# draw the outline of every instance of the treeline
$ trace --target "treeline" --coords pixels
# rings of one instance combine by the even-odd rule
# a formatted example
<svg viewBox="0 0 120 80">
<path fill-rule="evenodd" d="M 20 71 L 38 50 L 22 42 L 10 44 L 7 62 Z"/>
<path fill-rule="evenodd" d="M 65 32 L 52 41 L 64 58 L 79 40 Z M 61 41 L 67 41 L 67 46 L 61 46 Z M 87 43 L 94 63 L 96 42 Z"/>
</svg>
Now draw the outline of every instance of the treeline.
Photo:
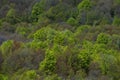
<svg viewBox="0 0 120 80">
<path fill-rule="evenodd" d="M 120 0 L 0 0 L 0 35 L 11 36 L 12 38 L 3 42 L 0 46 L 0 80 L 119 80 L 120 78 L 120 20 Z"/>
</svg>

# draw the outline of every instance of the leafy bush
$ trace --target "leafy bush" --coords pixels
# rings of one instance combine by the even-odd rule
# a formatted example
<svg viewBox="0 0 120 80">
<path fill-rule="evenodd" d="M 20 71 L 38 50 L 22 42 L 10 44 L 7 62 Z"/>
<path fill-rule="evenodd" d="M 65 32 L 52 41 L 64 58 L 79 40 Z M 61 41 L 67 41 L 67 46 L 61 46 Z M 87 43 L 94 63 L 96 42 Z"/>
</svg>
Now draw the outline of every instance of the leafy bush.
<svg viewBox="0 0 120 80">
<path fill-rule="evenodd" d="M 46 41 L 47 40 L 52 41 L 52 40 L 56 34 L 57 32 L 53 29 L 49 27 L 44 27 L 46 28 L 42 28 L 34 33 L 34 40 L 39 41 Z"/>
<path fill-rule="evenodd" d="M 45 74 L 50 74 L 55 72 L 55 67 L 56 63 L 55 52 L 51 50 L 48 49 L 46 52 L 45 58 L 40 64 L 40 68 L 39 69 L 40 71 L 44 71 Z"/>
<path fill-rule="evenodd" d="M 1 48 L 1 51 L 4 58 L 5 56 L 5 58 L 11 55 L 12 52 L 13 42 L 12 40 L 7 40 L 9 41 L 6 41 L 2 44 L 0 48 Z"/>
<path fill-rule="evenodd" d="M 108 44 L 111 40 L 110 35 L 104 33 L 100 33 L 97 38 L 97 43 Z"/>
<path fill-rule="evenodd" d="M 8 77 L 3 75 L 4 74 L 0 74 L 0 80 L 8 80 Z"/>
<path fill-rule="evenodd" d="M 43 80 L 63 80 L 56 74 L 52 74 L 54 75 L 49 75 Z"/>
<path fill-rule="evenodd" d="M 45 2 L 43 0 L 35 4 L 34 5 L 32 11 L 31 16 L 34 22 L 35 20 L 35 22 L 38 21 L 38 19 L 39 15 L 43 13 L 44 11 L 45 6 L 44 8 L 44 6 Z"/>
<path fill-rule="evenodd" d="M 54 38 L 54 42 L 55 44 L 64 45 L 62 46 L 67 45 L 74 44 L 75 38 L 74 40 L 74 36 L 72 32 L 68 30 L 64 30 L 66 31 L 62 31 L 57 34 L 56 35 Z"/>
<path fill-rule="evenodd" d="M 10 74 L 14 74 L 12 73 L 16 72 L 21 69 L 38 69 L 40 61 L 41 62 L 44 58 L 44 54 L 45 56 L 44 51 L 40 50 L 34 51 L 32 49 L 28 48 L 23 48 L 25 49 L 21 48 L 13 52 L 13 54 L 7 57 L 4 61 L 2 65 L 2 71 L 5 73 Z"/>
<path fill-rule="evenodd" d="M 24 72 L 20 78 L 19 80 L 36 80 L 37 76 L 36 72 L 34 71 L 36 70 L 30 70 L 25 72 Z"/>
<path fill-rule="evenodd" d="M 70 9 L 69 5 L 62 3 L 61 3 L 57 5 L 53 7 L 52 7 L 48 10 L 46 15 L 51 21 L 55 21 L 60 22 L 65 21 L 67 18 L 68 20 L 68 18 L 70 14 L 69 13 Z"/>
<path fill-rule="evenodd" d="M 6 17 L 6 21 L 12 24 L 14 24 L 20 21 L 20 19 L 16 17 L 16 10 L 13 8 L 12 8 L 7 12 Z"/>
<path fill-rule="evenodd" d="M 76 26 L 78 24 L 77 20 L 71 17 L 71 18 L 68 19 L 67 22 L 69 24 L 72 26 Z"/>
<path fill-rule="evenodd" d="M 120 26 L 120 18 L 116 16 L 115 16 L 113 21 L 113 25 L 118 26 Z"/>
<path fill-rule="evenodd" d="M 78 7 L 79 11 L 84 10 L 89 10 L 92 6 L 92 4 L 90 0 L 84 0 L 78 4 Z"/>
</svg>

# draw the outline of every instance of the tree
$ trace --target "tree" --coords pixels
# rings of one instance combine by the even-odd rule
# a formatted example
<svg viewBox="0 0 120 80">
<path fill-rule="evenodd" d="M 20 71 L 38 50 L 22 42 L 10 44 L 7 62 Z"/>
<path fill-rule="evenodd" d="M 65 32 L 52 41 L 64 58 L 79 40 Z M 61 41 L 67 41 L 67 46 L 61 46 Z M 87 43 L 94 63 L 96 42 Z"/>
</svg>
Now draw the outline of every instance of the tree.
<svg viewBox="0 0 120 80">
<path fill-rule="evenodd" d="M 84 0 L 78 4 L 78 7 L 79 11 L 86 10 L 90 10 L 91 7 L 92 9 L 92 4 L 90 0 Z"/>
<path fill-rule="evenodd" d="M 31 16 L 33 21 L 37 22 L 39 17 L 39 15 L 40 15 L 44 12 L 45 8 L 45 1 L 43 0 L 39 2 L 38 2 L 35 4 L 34 5 L 32 9 L 32 11 Z"/>
<path fill-rule="evenodd" d="M 120 18 L 117 16 L 115 16 L 113 21 L 113 25 L 118 26 L 120 26 Z"/>
<path fill-rule="evenodd" d="M 6 21 L 10 22 L 10 23 L 14 24 L 20 21 L 16 16 L 16 10 L 13 8 L 9 9 L 9 10 L 6 15 Z"/>
<path fill-rule="evenodd" d="M 72 17 L 68 19 L 67 22 L 69 24 L 72 26 L 76 26 L 78 24 L 77 20 Z"/>
<path fill-rule="evenodd" d="M 59 4 L 50 8 L 47 12 L 46 16 L 52 21 L 60 22 L 64 21 L 69 18 L 70 14 L 69 15 L 70 10 L 70 6 L 66 4 L 62 3 L 59 3 Z"/>
<path fill-rule="evenodd" d="M 108 44 L 111 40 L 110 35 L 104 33 L 100 33 L 97 38 L 97 43 L 106 44 Z"/>
</svg>

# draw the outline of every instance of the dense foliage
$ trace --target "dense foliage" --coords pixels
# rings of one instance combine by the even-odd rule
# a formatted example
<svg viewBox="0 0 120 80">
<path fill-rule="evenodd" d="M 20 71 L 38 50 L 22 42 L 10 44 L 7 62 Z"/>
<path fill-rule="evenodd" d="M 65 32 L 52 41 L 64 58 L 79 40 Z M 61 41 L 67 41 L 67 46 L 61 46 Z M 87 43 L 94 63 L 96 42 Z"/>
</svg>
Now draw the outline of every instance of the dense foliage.
<svg viewBox="0 0 120 80">
<path fill-rule="evenodd" d="M 120 80 L 120 0 L 0 0 L 0 80 Z"/>
</svg>

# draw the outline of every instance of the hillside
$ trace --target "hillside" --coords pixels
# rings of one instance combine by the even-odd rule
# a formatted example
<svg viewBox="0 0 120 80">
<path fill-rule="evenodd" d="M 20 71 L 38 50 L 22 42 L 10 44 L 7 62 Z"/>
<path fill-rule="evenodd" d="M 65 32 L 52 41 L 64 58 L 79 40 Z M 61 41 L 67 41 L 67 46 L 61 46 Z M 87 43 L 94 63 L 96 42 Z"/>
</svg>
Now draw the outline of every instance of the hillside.
<svg viewBox="0 0 120 80">
<path fill-rule="evenodd" d="M 120 0 L 0 0 L 0 80 L 120 80 Z"/>
</svg>

